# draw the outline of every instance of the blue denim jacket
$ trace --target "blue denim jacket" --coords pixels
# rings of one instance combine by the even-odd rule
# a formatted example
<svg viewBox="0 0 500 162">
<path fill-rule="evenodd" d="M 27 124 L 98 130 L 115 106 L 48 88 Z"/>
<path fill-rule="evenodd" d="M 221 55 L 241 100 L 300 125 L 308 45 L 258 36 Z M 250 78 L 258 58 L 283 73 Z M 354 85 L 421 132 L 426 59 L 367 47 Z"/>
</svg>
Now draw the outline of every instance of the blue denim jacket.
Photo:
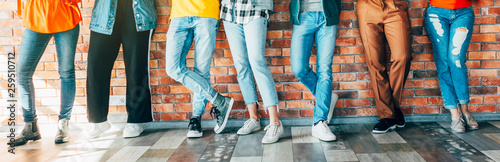
<svg viewBox="0 0 500 162">
<path fill-rule="evenodd" d="M 272 12 L 273 8 L 273 0 L 251 0 L 249 1 L 253 4 L 253 8 L 255 8 L 257 10 L 271 10 Z M 221 4 L 229 4 L 230 2 L 230 0 L 222 0 Z"/>
<path fill-rule="evenodd" d="M 91 31 L 104 34 L 111 35 L 113 28 L 115 20 L 117 5 L 118 0 L 95 0 L 90 26 Z M 136 27 L 137 31 L 146 31 L 151 29 L 155 29 L 157 25 L 157 12 L 155 2 L 155 0 L 133 0 L 133 8 L 135 17 Z"/>
</svg>

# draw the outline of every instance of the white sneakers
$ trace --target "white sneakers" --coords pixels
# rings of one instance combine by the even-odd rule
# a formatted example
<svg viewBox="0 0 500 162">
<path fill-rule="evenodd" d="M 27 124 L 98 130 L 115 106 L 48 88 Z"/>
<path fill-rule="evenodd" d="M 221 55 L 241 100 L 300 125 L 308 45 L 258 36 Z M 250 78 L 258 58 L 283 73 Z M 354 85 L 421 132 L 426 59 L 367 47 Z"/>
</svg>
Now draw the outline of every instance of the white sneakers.
<svg viewBox="0 0 500 162">
<path fill-rule="evenodd" d="M 284 132 L 283 126 L 282 126 L 281 122 L 279 123 L 274 123 L 270 124 L 263 129 L 267 132 L 263 138 L 262 141 L 263 144 L 274 143 L 278 141 L 281 136 Z M 260 122 L 252 118 L 250 118 L 245 122 L 243 127 L 240 128 L 237 132 L 237 134 L 242 135 L 246 135 L 260 130 L 261 128 Z M 280 126 L 277 125 L 279 124 Z"/>
<path fill-rule="evenodd" d="M 123 131 L 123 137 L 136 137 L 140 135 L 144 130 L 144 129 L 140 123 L 127 123 Z M 92 123 L 93 127 L 94 127 L 92 131 L 86 135 L 90 138 L 95 138 L 99 137 L 102 133 L 110 129 L 111 127 L 110 123 L 106 121 L 105 122 L 97 123 Z"/>
<path fill-rule="evenodd" d="M 284 132 L 283 126 L 280 121 L 280 123 L 273 123 L 266 126 L 264 130 L 266 131 L 266 133 L 262 140 L 262 142 L 263 144 L 274 143 L 278 141 L 281 136 Z M 277 125 L 279 124 L 280 126 Z"/>
<path fill-rule="evenodd" d="M 261 128 L 260 122 L 259 122 L 252 118 L 251 118 L 246 121 L 245 120 L 244 126 L 240 128 L 237 132 L 237 134 L 242 135 L 246 135 L 256 131 L 259 131 Z"/>
<path fill-rule="evenodd" d="M 96 123 L 92 123 L 93 127 L 94 127 L 92 131 L 86 135 L 90 138 L 96 138 L 102 134 L 104 132 L 110 129 L 111 127 L 109 123 L 110 122 L 104 121 L 106 122 Z"/>
<path fill-rule="evenodd" d="M 123 137 L 136 137 L 140 135 L 144 130 L 144 129 L 140 123 L 127 123 L 123 131 Z"/>
<path fill-rule="evenodd" d="M 329 112 L 327 118 L 326 124 L 327 122 L 327 124 L 330 123 L 331 119 L 333 115 L 333 113 L 336 103 L 338 99 L 338 95 L 336 93 L 332 93 L 331 102 Z"/>
<path fill-rule="evenodd" d="M 312 126 L 312 136 L 317 138 L 323 141 L 334 141 L 336 140 L 336 136 L 333 134 L 325 121 L 321 121 L 317 124 Z"/>
</svg>

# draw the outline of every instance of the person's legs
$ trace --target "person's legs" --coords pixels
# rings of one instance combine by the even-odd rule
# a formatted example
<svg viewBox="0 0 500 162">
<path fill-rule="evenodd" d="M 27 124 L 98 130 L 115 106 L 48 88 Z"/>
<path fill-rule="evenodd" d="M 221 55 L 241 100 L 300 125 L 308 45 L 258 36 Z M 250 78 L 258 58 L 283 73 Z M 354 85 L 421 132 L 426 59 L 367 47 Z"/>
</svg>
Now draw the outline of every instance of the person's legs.
<svg viewBox="0 0 500 162">
<path fill-rule="evenodd" d="M 264 104 L 263 106 L 267 109 L 271 109 L 273 113 L 270 113 L 270 121 L 273 123 L 279 123 L 277 112 L 277 104 L 279 103 L 276 90 L 275 84 L 271 73 L 267 65 L 267 61 L 265 58 L 265 49 L 267 29 L 267 19 L 263 18 L 258 18 L 244 25 L 243 26 L 245 36 L 245 40 L 247 47 L 248 56 L 248 60 L 250 64 L 251 70 L 254 75 L 256 81 Z M 239 85 L 248 85 L 243 83 Z"/>
<path fill-rule="evenodd" d="M 32 122 L 36 120 L 35 99 L 35 94 L 32 77 L 36 69 L 36 67 L 45 50 L 45 49 L 53 34 L 48 34 L 38 33 L 27 28 L 26 28 L 23 35 L 19 57 L 17 65 L 18 89 L 19 100 L 22 107 L 23 112 L 24 122 Z"/>
<path fill-rule="evenodd" d="M 207 83 L 210 83 L 210 67 L 212 55 L 215 49 L 216 36 L 218 31 L 219 21 L 213 18 L 198 17 L 194 17 L 194 22 L 193 26 L 195 43 L 194 51 L 195 49 L 194 64 L 193 71 L 201 76 L 205 79 Z M 208 100 L 198 93 L 194 93 L 193 98 L 193 117 L 201 117 L 203 114 Z"/>
<path fill-rule="evenodd" d="M 450 25 L 449 32 L 450 33 L 448 49 L 448 62 L 450 69 L 451 76 L 454 87 L 456 94 L 458 100 L 460 105 L 468 104 L 470 100 L 469 93 L 469 88 L 467 68 L 465 63 L 467 60 L 467 52 L 469 45 L 471 39 L 474 21 L 474 12 L 470 7 L 465 9 L 461 9 L 462 12 L 457 12 L 457 15 Z"/>
<path fill-rule="evenodd" d="M 184 17 L 182 18 L 175 18 L 171 20 L 170 27 L 167 33 L 166 54 L 166 71 L 169 76 L 175 80 L 182 83 L 184 86 L 192 91 L 196 94 L 201 95 L 201 97 L 210 101 L 214 99 L 218 93 L 211 86 L 209 81 L 204 77 L 190 69 L 186 65 L 186 56 L 192 43 L 193 33 L 192 29 L 193 21 L 193 17 Z M 197 114 L 201 112 L 198 111 Z M 200 96 L 196 97 L 199 98 Z"/>
<path fill-rule="evenodd" d="M 448 14 L 450 10 L 440 9 L 435 7 L 429 6 L 427 9 L 426 15 L 424 19 L 427 32 L 430 39 L 433 47 L 434 60 L 437 69 L 439 81 L 439 85 L 441 90 L 442 96 L 446 109 L 454 109 L 458 108 L 457 98 L 452 79 L 448 57 L 449 50 L 448 48 L 449 44 L 450 30 L 450 23 L 447 17 L 440 16 Z M 451 112 L 455 115 L 454 111 Z M 457 115 L 458 118 L 458 110 Z"/>
<path fill-rule="evenodd" d="M 317 68 L 316 66 L 317 77 L 316 94 L 315 92 L 316 102 L 313 115 L 314 124 L 320 121 L 320 120 L 327 121 L 328 116 L 329 112 L 332 93 L 332 84 L 333 80 L 332 71 L 332 66 L 336 37 L 337 25 L 330 26 L 326 26 L 326 22 L 322 13 L 317 12 L 319 18 L 320 16 L 322 21 L 318 24 L 318 28 L 315 36 L 317 52 Z"/>
<path fill-rule="evenodd" d="M 393 103 L 392 94 L 389 82 L 389 78 L 387 74 L 387 70 L 386 66 L 387 62 L 385 52 L 384 39 L 384 27 L 381 25 L 383 16 L 382 8 L 377 8 L 375 4 L 366 0 L 358 0 L 356 6 L 356 10 L 358 17 L 360 32 L 363 43 L 366 59 L 367 66 L 369 70 L 370 78 L 374 93 L 374 98 L 380 119 L 390 118 L 394 118 L 393 111 L 394 107 Z"/>
<path fill-rule="evenodd" d="M 61 107 L 58 124 L 58 130 L 55 139 L 55 143 L 64 143 L 69 141 L 69 127 L 68 122 L 71 116 L 71 112 L 73 107 L 75 96 L 75 77 L 74 60 L 79 33 L 80 26 L 78 24 L 76 27 L 70 30 L 54 34 L 55 41 L 57 53 L 58 63 L 59 66 L 58 69 L 61 81 Z"/>
<path fill-rule="evenodd" d="M 387 17 L 385 21 L 388 22 L 384 24 L 385 35 L 390 47 L 391 53 L 391 59 L 392 63 L 390 69 L 389 77 L 389 81 L 392 93 L 391 95 L 394 107 L 394 118 L 396 119 L 396 123 L 398 127 L 404 127 L 405 123 L 403 114 L 400 108 L 401 99 L 403 90 L 407 77 L 409 73 L 411 62 L 411 32 L 410 25 L 407 12 L 408 6 L 406 2 L 402 1 L 394 1 L 395 6 L 396 6 L 391 15 Z"/>
<path fill-rule="evenodd" d="M 316 92 L 316 85 L 318 79 L 315 72 L 309 67 L 309 61 L 311 53 L 315 38 L 316 28 L 316 18 L 313 12 L 303 12 L 299 14 L 299 19 L 301 23 L 298 25 L 293 25 L 293 31 L 290 49 L 291 51 L 291 66 L 292 72 L 299 80 L 303 84 L 310 90 L 314 96 Z"/>
<path fill-rule="evenodd" d="M 78 40 L 80 26 L 78 24 L 76 27 L 68 31 L 57 33 L 54 34 L 55 41 L 57 53 L 58 63 L 59 67 L 58 68 L 61 81 L 61 108 L 59 118 L 59 120 L 69 120 L 71 116 L 71 111 L 73 107 L 75 96 L 75 73 L 74 62 L 76 47 Z"/>
<path fill-rule="evenodd" d="M 36 67 L 45 50 L 46 47 L 53 35 L 49 34 L 38 33 L 27 28 L 26 28 L 22 39 L 20 52 L 19 57 L 17 64 L 18 70 L 17 69 L 19 101 L 22 107 L 25 125 L 21 133 L 15 138 L 14 145 L 18 146 L 26 144 L 30 140 L 39 140 L 41 137 L 40 132 L 38 128 L 36 112 L 35 107 L 35 94 L 32 77 L 36 69 Z"/>
<path fill-rule="evenodd" d="M 450 26 L 449 51 L 448 55 L 449 59 L 450 70 L 454 87 L 458 101 L 460 105 L 460 109 L 463 116 L 462 116 L 468 129 L 478 129 L 478 124 L 471 115 L 468 110 L 468 105 L 466 105 L 470 102 L 469 93 L 469 88 L 467 68 L 465 63 L 467 58 L 466 57 L 472 33 L 474 21 L 474 11 L 470 8 L 459 9 L 456 13 L 456 17 Z"/>
<path fill-rule="evenodd" d="M 126 101 L 126 107 L 128 114 L 128 118 L 127 123 L 141 123 L 153 121 L 152 113 L 152 109 L 149 72 L 149 67 L 150 45 L 152 36 L 154 31 L 153 30 L 137 32 L 135 18 L 132 8 L 132 0 L 131 0 L 121 2 L 130 2 L 130 4 L 122 3 L 124 10 L 121 34 L 123 47 L 123 56 L 124 60 L 127 84 Z"/>
<path fill-rule="evenodd" d="M 237 79 L 246 105 L 258 102 L 256 86 L 255 87 L 254 77 L 252 72 L 252 68 L 250 63 L 248 54 L 246 38 L 245 37 L 244 25 L 239 25 L 234 23 L 223 21 L 224 25 L 225 31 L 230 47 L 232 56 L 234 61 L 234 65 L 237 71 Z"/>
<path fill-rule="evenodd" d="M 89 46 L 87 72 L 87 114 L 90 123 L 101 123 L 107 121 L 107 118 L 109 106 L 109 94 L 111 74 L 112 69 L 120 48 L 121 42 L 120 34 L 116 34 L 116 29 L 112 35 L 107 35 L 95 32 L 91 32 Z"/>
</svg>

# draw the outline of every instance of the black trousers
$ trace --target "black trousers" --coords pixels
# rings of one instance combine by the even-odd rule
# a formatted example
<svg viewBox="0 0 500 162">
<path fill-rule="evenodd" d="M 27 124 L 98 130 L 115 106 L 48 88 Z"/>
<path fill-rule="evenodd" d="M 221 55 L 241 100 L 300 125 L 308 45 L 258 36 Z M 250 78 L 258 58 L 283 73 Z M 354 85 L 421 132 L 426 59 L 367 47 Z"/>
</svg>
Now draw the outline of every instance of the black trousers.
<svg viewBox="0 0 500 162">
<path fill-rule="evenodd" d="M 88 56 L 87 81 L 87 101 L 88 107 L 87 111 L 88 117 L 90 123 L 98 123 L 107 121 L 109 106 L 110 82 L 112 68 L 119 52 L 120 45 L 123 45 L 123 57 L 125 65 L 126 78 L 127 82 L 126 93 L 126 107 L 128 114 L 128 118 L 127 123 L 138 123 L 149 122 L 153 120 L 149 75 L 149 49 L 150 41 L 154 30 L 149 31 L 137 32 L 132 5 L 132 0 L 119 0 L 118 5 L 115 22 L 111 36 L 95 32 L 91 32 Z"/>
</svg>

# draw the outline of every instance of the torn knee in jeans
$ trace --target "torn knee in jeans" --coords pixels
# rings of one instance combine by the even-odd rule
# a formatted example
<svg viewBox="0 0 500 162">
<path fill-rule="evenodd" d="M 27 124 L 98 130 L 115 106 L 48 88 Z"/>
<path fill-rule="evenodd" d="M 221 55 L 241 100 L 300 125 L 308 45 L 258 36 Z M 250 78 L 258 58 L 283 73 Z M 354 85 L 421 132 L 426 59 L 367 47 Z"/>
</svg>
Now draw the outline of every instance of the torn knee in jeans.
<svg viewBox="0 0 500 162">
<path fill-rule="evenodd" d="M 455 55 L 459 55 L 462 49 L 463 44 L 465 41 L 467 37 L 469 31 L 468 29 L 464 27 L 459 27 L 461 28 L 457 28 L 455 34 L 453 35 L 452 42 L 454 49 L 453 47 L 452 54 Z"/>
</svg>

